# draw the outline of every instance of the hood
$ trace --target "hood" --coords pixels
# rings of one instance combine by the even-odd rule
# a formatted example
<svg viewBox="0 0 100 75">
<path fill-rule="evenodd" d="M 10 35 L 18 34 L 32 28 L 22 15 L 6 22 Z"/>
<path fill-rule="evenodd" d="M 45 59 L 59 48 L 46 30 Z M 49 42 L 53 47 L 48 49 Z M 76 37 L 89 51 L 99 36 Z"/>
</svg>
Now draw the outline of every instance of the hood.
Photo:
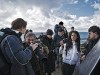
<svg viewBox="0 0 100 75">
<path fill-rule="evenodd" d="M 18 36 L 19 37 L 23 34 L 21 33 L 17 33 L 11 29 L 9 28 L 4 28 L 6 29 L 1 29 L 0 31 L 4 32 L 5 34 Z"/>
</svg>

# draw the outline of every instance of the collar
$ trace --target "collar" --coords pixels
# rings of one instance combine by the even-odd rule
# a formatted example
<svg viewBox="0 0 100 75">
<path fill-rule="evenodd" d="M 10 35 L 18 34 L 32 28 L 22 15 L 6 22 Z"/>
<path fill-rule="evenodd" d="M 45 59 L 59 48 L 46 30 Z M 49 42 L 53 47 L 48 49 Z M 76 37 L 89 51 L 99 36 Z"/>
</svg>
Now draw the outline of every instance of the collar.
<svg viewBox="0 0 100 75">
<path fill-rule="evenodd" d="M 19 36 L 17 37 L 21 37 L 22 33 L 16 30 L 11 29 L 15 32 L 17 32 L 15 33 Z"/>
<path fill-rule="evenodd" d="M 21 33 L 19 31 L 11 29 L 17 33 Z"/>
</svg>

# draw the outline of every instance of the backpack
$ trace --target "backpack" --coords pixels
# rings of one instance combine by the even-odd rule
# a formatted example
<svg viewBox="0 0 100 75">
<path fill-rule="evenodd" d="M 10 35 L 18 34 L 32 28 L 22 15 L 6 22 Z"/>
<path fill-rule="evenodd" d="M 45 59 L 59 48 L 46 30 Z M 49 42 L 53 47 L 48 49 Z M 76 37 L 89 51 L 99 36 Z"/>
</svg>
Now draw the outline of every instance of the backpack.
<svg viewBox="0 0 100 75">
<path fill-rule="evenodd" d="M 1 45 L 2 40 L 8 35 L 3 33 L 5 32 L 0 31 L 0 75 L 9 75 L 10 71 L 10 63 L 7 62 L 6 58 L 2 52 Z"/>
<path fill-rule="evenodd" d="M 56 34 L 58 34 L 58 30 L 63 28 L 57 24 L 56 24 L 54 28 L 55 35 Z M 64 33 L 65 38 L 68 38 L 68 33 L 65 27 L 63 27 Z"/>
<path fill-rule="evenodd" d="M 60 27 L 57 23 L 54 28 L 54 32 L 57 34 L 58 34 L 58 30 Z"/>
</svg>

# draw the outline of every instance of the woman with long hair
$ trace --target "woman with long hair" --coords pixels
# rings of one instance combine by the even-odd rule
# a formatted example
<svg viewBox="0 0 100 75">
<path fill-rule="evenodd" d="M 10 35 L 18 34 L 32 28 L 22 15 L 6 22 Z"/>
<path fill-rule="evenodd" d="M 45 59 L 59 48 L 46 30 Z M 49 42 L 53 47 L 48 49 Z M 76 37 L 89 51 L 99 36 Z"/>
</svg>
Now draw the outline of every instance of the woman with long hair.
<svg viewBox="0 0 100 75">
<path fill-rule="evenodd" d="M 76 31 L 72 31 L 69 36 L 68 39 L 64 40 L 59 43 L 61 43 L 60 52 L 62 52 L 62 59 L 63 57 L 62 64 L 62 75 L 72 75 L 74 71 L 76 65 L 79 59 L 80 55 L 80 36 L 78 32 Z"/>
</svg>

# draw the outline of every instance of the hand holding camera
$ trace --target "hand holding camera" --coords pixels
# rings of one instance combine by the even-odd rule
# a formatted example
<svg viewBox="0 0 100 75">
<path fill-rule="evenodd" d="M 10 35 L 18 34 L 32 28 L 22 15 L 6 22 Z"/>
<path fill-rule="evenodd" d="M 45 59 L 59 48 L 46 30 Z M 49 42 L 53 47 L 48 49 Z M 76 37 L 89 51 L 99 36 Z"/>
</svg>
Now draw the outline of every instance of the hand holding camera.
<svg viewBox="0 0 100 75">
<path fill-rule="evenodd" d="M 64 44 L 63 40 L 61 40 L 60 43 L 61 46 L 65 45 Z"/>
<path fill-rule="evenodd" d="M 38 43 L 31 43 L 30 46 L 32 47 L 33 51 L 38 47 Z"/>
</svg>

